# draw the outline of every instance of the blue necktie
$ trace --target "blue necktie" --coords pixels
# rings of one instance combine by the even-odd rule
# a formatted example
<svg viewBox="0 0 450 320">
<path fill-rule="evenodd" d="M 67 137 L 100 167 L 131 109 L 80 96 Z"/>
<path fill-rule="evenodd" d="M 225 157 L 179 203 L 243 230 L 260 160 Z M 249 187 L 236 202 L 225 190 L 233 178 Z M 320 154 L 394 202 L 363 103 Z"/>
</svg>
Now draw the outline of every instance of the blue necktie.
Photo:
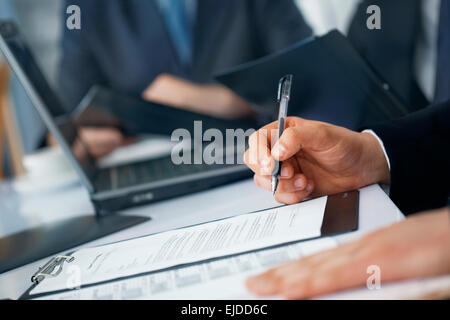
<svg viewBox="0 0 450 320">
<path fill-rule="evenodd" d="M 165 22 L 179 57 L 181 64 L 185 66 L 192 64 L 192 45 L 193 39 L 192 23 L 188 11 L 186 0 L 164 0 L 164 3 L 162 7 L 162 11 L 164 16 Z"/>
<path fill-rule="evenodd" d="M 435 103 L 440 103 L 450 99 L 450 0 L 441 0 L 440 16 L 438 40 L 438 48 L 437 71 L 436 82 Z"/>
</svg>

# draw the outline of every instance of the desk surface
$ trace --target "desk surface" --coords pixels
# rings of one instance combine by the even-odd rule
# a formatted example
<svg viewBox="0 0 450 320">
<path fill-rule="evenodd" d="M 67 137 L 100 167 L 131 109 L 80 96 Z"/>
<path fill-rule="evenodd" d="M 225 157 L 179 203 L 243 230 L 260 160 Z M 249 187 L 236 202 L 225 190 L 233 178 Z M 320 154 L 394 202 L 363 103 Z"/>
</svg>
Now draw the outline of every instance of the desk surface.
<svg viewBox="0 0 450 320">
<path fill-rule="evenodd" d="M 184 226 L 232 216 L 241 213 L 250 212 L 278 205 L 269 194 L 255 186 L 252 180 L 247 180 L 214 189 L 120 212 L 125 214 L 149 216 L 153 219 L 142 224 L 105 237 L 82 246 L 98 245 L 164 231 Z M 63 217 L 74 216 L 93 212 L 93 208 L 85 190 L 77 183 L 51 190 L 22 193 L 17 192 L 12 182 L 0 183 L 0 237 L 44 223 L 54 221 Z M 401 214 L 390 201 L 379 186 L 371 186 L 361 190 L 359 231 L 353 233 L 337 236 L 336 240 L 341 243 L 357 238 L 370 231 L 395 222 L 403 218 Z M 0 275 L 0 299 L 5 298 L 17 299 L 30 285 L 30 277 L 39 266 L 49 258 L 47 258 Z M 336 298 L 360 298 L 370 298 L 366 289 L 355 295 L 347 293 Z M 450 287 L 450 276 L 427 283 L 428 287 L 438 284 L 447 283 Z M 378 210 L 384 208 L 376 208 L 382 203 L 385 210 Z M 414 285 L 410 283 L 405 287 Z"/>
</svg>

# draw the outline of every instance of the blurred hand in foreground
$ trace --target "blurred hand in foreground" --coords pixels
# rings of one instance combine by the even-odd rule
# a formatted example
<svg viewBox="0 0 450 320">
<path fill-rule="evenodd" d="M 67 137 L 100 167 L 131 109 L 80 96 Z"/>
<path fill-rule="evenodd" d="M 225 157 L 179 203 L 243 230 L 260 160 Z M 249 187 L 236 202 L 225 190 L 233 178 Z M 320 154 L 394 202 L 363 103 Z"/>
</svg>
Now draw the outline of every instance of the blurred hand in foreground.
<svg viewBox="0 0 450 320">
<path fill-rule="evenodd" d="M 436 276 L 450 273 L 450 211 L 448 207 L 438 210 L 415 215 L 389 227 L 378 230 L 357 241 L 298 260 L 270 270 L 261 275 L 248 279 L 246 284 L 249 290 L 258 295 L 281 295 L 289 299 L 296 299 L 307 298 L 365 285 L 370 275 L 366 272 L 368 267 L 374 265 L 380 267 L 381 285 L 386 282 L 416 278 Z"/>
</svg>

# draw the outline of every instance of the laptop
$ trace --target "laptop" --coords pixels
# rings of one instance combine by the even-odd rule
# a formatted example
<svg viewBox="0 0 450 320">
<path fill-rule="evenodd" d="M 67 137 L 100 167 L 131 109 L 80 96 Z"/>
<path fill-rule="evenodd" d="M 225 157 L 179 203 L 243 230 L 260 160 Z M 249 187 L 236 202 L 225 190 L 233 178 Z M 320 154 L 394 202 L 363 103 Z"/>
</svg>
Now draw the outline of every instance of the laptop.
<svg viewBox="0 0 450 320">
<path fill-rule="evenodd" d="M 78 125 L 72 115 L 66 112 L 57 95 L 50 87 L 23 38 L 16 24 L 9 21 L 0 22 L 0 48 L 14 72 L 18 77 L 31 101 L 49 130 L 59 144 L 65 155 L 89 193 L 98 215 L 107 215 L 115 211 L 207 189 L 240 180 L 251 176 L 251 172 L 244 164 L 174 164 L 170 155 L 107 168 L 99 167 L 78 135 Z M 242 155 L 236 155 L 235 159 Z"/>
</svg>

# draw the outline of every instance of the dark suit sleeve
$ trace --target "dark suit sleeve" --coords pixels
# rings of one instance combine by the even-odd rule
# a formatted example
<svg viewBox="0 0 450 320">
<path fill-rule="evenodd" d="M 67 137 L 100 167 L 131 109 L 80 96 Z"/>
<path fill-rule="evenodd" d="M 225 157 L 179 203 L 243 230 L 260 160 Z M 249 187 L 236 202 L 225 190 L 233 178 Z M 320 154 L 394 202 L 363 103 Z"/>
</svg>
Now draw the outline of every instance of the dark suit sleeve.
<svg viewBox="0 0 450 320">
<path fill-rule="evenodd" d="M 66 1 L 64 8 L 72 4 L 79 5 L 82 13 L 81 26 L 81 30 L 70 30 L 65 27 L 62 42 L 62 55 L 59 68 L 58 81 L 59 90 L 61 98 L 70 111 L 74 109 L 92 86 L 98 84 L 104 84 L 105 81 L 99 68 L 98 63 L 93 55 L 91 54 L 88 35 L 89 25 L 89 20 L 92 15 L 92 6 L 90 2 L 81 0 L 75 1 Z M 64 24 L 67 16 L 64 10 Z"/>
<path fill-rule="evenodd" d="M 406 214 L 442 207 L 448 204 L 450 189 L 450 100 L 446 104 L 436 105 L 394 121 L 372 126 L 371 128 L 382 140 L 391 165 L 391 178 L 390 195 L 395 204 Z"/>
<path fill-rule="evenodd" d="M 256 26 L 265 50 L 266 54 L 273 53 L 312 35 L 312 31 L 305 21 L 297 6 L 293 0 L 252 0 L 252 10 L 255 14 Z"/>
</svg>

